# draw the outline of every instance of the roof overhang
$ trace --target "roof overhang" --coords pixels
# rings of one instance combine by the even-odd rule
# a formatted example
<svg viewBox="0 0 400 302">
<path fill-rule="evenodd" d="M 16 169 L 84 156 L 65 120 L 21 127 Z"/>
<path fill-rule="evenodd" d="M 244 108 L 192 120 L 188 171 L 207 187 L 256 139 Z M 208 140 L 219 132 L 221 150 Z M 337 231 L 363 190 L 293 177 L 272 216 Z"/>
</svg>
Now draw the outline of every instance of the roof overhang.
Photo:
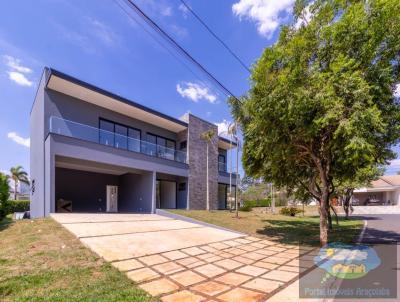
<svg viewBox="0 0 400 302">
<path fill-rule="evenodd" d="M 220 136 L 219 139 L 218 144 L 218 148 L 226 150 L 230 150 L 231 149 L 236 148 L 237 144 L 236 142 L 230 140 Z"/>
<path fill-rule="evenodd" d="M 375 188 L 361 188 L 354 190 L 354 193 L 373 192 L 381 192 L 394 191 L 398 189 L 398 187 L 377 187 Z"/>
<path fill-rule="evenodd" d="M 49 69 L 49 74 L 47 80 L 46 88 L 62 93 L 81 100 L 119 113 L 130 117 L 171 131 L 177 133 L 184 130 L 188 127 L 187 123 L 178 119 L 169 116 L 134 102 L 92 85 L 77 79 L 53 69 Z"/>
</svg>

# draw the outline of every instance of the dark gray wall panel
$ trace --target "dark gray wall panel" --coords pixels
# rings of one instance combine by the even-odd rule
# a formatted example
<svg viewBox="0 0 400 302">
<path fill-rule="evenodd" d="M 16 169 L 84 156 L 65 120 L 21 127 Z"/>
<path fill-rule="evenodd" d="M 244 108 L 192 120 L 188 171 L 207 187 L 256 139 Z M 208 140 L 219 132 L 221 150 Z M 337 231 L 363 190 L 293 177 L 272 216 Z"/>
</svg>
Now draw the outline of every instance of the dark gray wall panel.
<svg viewBox="0 0 400 302">
<path fill-rule="evenodd" d="M 72 201 L 73 212 L 106 212 L 106 185 L 115 185 L 119 186 L 119 177 L 114 175 L 97 173 L 60 168 L 56 168 L 55 183 L 55 200 L 61 199 Z"/>
</svg>

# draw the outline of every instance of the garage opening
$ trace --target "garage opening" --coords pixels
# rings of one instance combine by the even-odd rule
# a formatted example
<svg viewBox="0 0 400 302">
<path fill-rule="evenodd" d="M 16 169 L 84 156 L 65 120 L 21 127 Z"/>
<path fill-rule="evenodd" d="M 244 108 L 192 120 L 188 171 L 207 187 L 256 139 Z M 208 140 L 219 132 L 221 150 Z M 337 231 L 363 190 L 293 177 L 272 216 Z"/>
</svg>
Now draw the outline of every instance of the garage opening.
<svg viewBox="0 0 400 302">
<path fill-rule="evenodd" d="M 130 169 L 125 169 L 118 167 L 101 165 L 98 163 L 88 163 L 77 160 L 73 160 L 69 159 L 56 159 L 55 178 L 55 204 L 54 208 L 55 212 L 84 212 L 88 213 L 95 212 L 139 212 L 150 213 L 152 209 L 153 183 L 153 172 Z"/>
</svg>

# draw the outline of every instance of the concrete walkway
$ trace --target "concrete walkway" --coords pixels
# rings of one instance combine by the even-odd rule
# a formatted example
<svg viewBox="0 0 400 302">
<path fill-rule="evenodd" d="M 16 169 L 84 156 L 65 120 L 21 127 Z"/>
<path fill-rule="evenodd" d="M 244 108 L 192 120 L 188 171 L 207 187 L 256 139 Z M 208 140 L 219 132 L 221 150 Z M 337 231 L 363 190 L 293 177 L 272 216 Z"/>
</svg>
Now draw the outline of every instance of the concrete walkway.
<svg viewBox="0 0 400 302">
<path fill-rule="evenodd" d="M 264 301 L 299 278 L 299 274 L 313 265 L 312 261 L 299 263 L 298 256 L 312 253 L 311 249 L 292 245 L 283 245 L 270 241 L 195 223 L 152 214 L 52 214 L 53 218 L 74 234 L 87 246 L 121 271 L 126 272 L 127 276 L 152 295 L 160 297 L 162 301 Z"/>
</svg>

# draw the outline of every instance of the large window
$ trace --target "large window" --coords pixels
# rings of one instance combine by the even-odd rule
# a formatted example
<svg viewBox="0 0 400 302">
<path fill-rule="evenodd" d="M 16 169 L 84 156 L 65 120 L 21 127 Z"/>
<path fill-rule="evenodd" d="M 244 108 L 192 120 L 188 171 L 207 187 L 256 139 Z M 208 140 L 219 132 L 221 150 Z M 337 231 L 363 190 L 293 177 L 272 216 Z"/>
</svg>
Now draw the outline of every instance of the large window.
<svg viewBox="0 0 400 302">
<path fill-rule="evenodd" d="M 175 158 L 175 153 L 176 145 L 175 141 L 168 139 L 167 138 L 148 133 L 147 136 L 147 141 L 150 143 L 147 149 L 148 150 L 148 154 L 167 159 L 174 160 Z"/>
<path fill-rule="evenodd" d="M 219 171 L 226 172 L 227 170 L 226 162 L 226 158 L 225 155 L 221 154 L 219 154 L 218 157 L 218 167 Z"/>
<path fill-rule="evenodd" d="M 101 144 L 108 145 L 118 148 L 133 151 L 140 152 L 140 144 L 141 134 L 140 130 L 117 123 L 103 119 L 100 119 L 99 124 L 99 140 Z"/>
</svg>

